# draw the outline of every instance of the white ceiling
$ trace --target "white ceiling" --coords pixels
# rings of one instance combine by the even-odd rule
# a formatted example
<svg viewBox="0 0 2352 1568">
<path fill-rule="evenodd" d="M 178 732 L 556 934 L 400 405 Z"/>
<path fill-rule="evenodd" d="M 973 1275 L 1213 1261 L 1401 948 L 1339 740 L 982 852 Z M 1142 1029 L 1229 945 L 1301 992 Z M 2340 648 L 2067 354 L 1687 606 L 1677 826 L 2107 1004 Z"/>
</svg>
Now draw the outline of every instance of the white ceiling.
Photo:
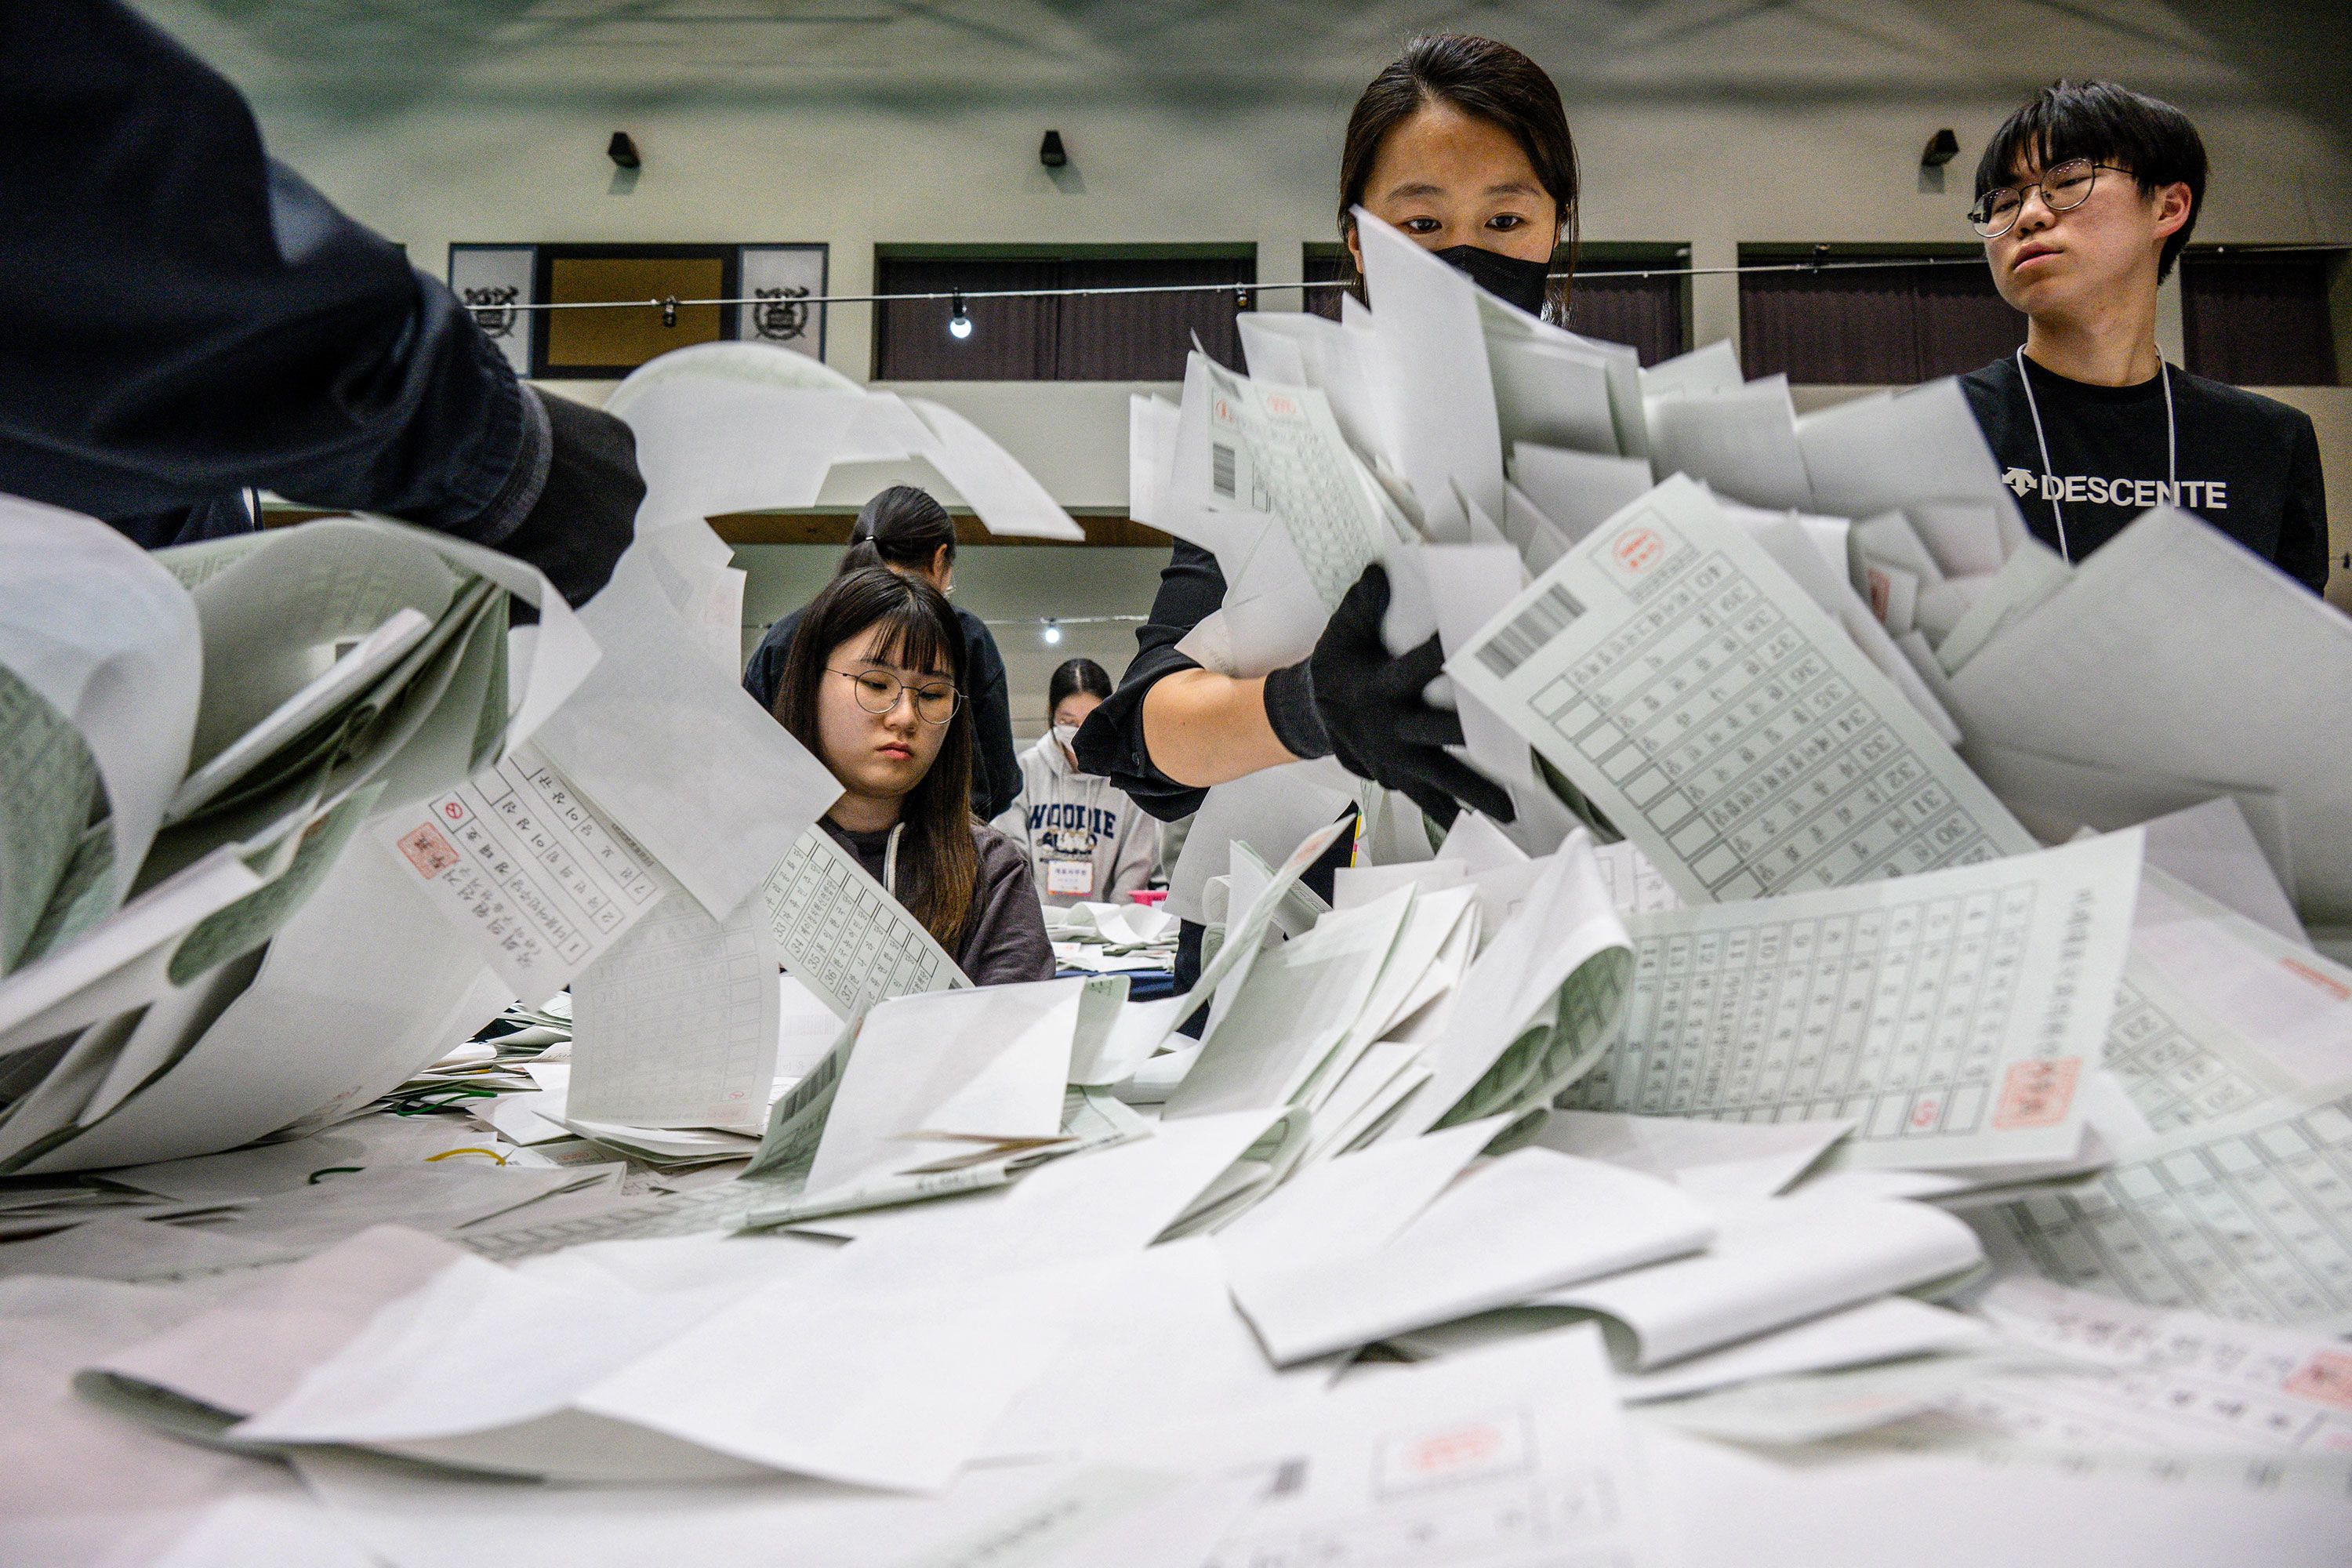
<svg viewBox="0 0 2352 1568">
<path fill-rule="evenodd" d="M 1287 98 L 1343 104 L 1412 32 L 1438 25 L 1504 37 L 1546 63 L 1571 99 L 1849 100 L 1954 93 L 2007 97 L 2063 71 L 2119 76 L 2146 89 L 2197 100 L 2277 99 L 2341 123 L 2352 96 L 2341 0 L 1502 0 L 1449 7 L 1378 0 L 1351 5 L 1277 0 L 146 0 L 144 9 L 259 96 L 355 95 L 395 103 L 425 98 L 643 102 L 838 99 L 1074 104 L 1144 97 L 1196 105 Z"/>
</svg>

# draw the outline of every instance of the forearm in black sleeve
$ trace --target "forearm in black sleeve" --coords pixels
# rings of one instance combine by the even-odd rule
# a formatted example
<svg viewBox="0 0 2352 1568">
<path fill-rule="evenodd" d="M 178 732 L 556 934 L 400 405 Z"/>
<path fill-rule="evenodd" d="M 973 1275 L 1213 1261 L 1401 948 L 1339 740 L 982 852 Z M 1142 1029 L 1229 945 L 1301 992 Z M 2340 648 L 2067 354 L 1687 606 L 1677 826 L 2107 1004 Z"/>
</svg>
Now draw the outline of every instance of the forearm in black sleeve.
<svg viewBox="0 0 2352 1568">
<path fill-rule="evenodd" d="M 268 161 L 250 110 L 228 82 L 147 22 L 110 0 L 16 0 L 0 13 L 0 137 L 8 148 L 6 223 L 0 226 L 0 489 L 108 518 L 198 504 L 242 488 L 267 488 L 313 504 L 376 510 L 494 544 L 514 531 L 545 480 L 551 447 L 545 414 L 446 289 L 410 268 L 398 247 L 346 217 L 290 170 Z"/>
<path fill-rule="evenodd" d="M 1179 670 L 1201 668 L 1176 647 L 1185 636 L 1222 605 L 1226 585 L 1213 555 L 1199 547 L 1179 540 L 1163 572 L 1149 620 L 1137 630 L 1139 649 L 1112 696 L 1097 707 L 1078 731 L 1076 751 L 1082 769 L 1108 778 L 1149 814 L 1163 821 L 1175 821 L 1198 810 L 1207 790 L 1181 784 L 1160 770 L 1150 756 L 1142 716 L 1143 700 L 1156 682 Z"/>
</svg>

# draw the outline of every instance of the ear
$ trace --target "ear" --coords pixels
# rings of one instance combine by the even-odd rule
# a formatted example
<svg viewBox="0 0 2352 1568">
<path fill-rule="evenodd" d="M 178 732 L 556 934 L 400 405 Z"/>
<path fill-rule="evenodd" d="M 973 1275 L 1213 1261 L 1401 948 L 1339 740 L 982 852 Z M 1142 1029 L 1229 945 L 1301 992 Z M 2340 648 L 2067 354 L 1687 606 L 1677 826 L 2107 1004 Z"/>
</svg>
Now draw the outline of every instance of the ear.
<svg viewBox="0 0 2352 1568">
<path fill-rule="evenodd" d="M 1343 237 L 1358 276 L 1363 276 L 1363 263 L 1357 226 L 1351 217 L 1344 226 Z"/>
<path fill-rule="evenodd" d="M 950 547 L 944 543 L 936 548 L 929 568 L 930 574 L 936 580 L 943 583 L 949 575 L 950 569 Z"/>
<path fill-rule="evenodd" d="M 2149 197 L 2153 205 L 2156 235 L 2160 238 L 2168 238 L 2187 224 L 2193 213 L 2193 198 L 2189 185 L 2184 182 L 2176 182 L 2159 188 Z"/>
</svg>

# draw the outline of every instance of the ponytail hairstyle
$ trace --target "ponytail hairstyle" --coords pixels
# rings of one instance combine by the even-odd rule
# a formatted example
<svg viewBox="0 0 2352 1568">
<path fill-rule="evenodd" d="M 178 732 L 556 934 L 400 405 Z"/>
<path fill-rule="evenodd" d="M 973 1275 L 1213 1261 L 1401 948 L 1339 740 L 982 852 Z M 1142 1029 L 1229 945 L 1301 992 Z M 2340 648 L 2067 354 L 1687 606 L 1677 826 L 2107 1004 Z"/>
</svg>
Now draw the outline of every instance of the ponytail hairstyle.
<svg viewBox="0 0 2352 1568">
<path fill-rule="evenodd" d="M 957 548 L 953 521 L 937 500 L 918 487 L 901 485 L 884 489 L 864 505 L 853 526 L 849 546 L 836 573 L 878 564 L 907 572 L 928 572 L 943 546 L 951 563 Z"/>
<path fill-rule="evenodd" d="M 1343 142 L 1338 219 L 1343 239 L 1354 236 L 1354 208 L 1361 205 L 1382 143 L 1390 132 L 1429 103 L 1440 102 L 1507 131 L 1517 142 L 1557 210 L 1559 230 L 1549 269 L 1572 274 L 1577 258 L 1580 184 L 1578 156 L 1559 90 L 1549 77 L 1525 54 L 1502 43 L 1469 35 L 1440 34 L 1414 37 L 1401 57 L 1376 75 L 1355 104 Z M 1548 316 L 1567 321 L 1570 279 L 1554 279 L 1548 287 Z M 1360 301 L 1369 303 L 1364 280 L 1349 249 L 1342 252 L 1346 287 Z"/>
<path fill-rule="evenodd" d="M 1107 700 L 1112 694 L 1112 684 L 1104 668 L 1091 658 L 1077 657 L 1066 661 L 1055 669 L 1049 680 L 1047 711 L 1048 721 L 1066 699 L 1074 694 L 1087 693 Z"/>
<path fill-rule="evenodd" d="M 846 567 L 806 606 L 777 687 L 772 715 L 811 752 L 824 761 L 818 721 L 819 689 L 835 648 L 878 626 L 883 631 L 877 657 L 904 668 L 950 675 L 961 696 L 939 752 L 929 770 L 901 805 L 900 901 L 943 948 L 954 952 L 963 935 L 981 868 L 969 803 L 974 744 L 961 632 L 944 595 L 925 580 L 877 565 Z"/>
</svg>

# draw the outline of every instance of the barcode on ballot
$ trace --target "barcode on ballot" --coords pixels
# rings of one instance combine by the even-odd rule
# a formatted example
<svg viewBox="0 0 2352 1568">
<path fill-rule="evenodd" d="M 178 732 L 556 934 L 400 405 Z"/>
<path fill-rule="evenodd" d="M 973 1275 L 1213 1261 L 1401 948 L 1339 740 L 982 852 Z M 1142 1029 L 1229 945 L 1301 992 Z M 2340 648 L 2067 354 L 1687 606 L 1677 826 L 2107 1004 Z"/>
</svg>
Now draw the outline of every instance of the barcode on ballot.
<svg viewBox="0 0 2352 1568">
<path fill-rule="evenodd" d="M 1507 679 L 1583 612 L 1583 607 L 1563 585 L 1554 584 L 1479 648 L 1479 659 L 1495 676 Z"/>
<path fill-rule="evenodd" d="M 1234 498 L 1237 492 L 1236 451 L 1234 447 L 1219 443 L 1212 443 L 1213 485 L 1215 493 L 1227 498 Z"/>
</svg>

